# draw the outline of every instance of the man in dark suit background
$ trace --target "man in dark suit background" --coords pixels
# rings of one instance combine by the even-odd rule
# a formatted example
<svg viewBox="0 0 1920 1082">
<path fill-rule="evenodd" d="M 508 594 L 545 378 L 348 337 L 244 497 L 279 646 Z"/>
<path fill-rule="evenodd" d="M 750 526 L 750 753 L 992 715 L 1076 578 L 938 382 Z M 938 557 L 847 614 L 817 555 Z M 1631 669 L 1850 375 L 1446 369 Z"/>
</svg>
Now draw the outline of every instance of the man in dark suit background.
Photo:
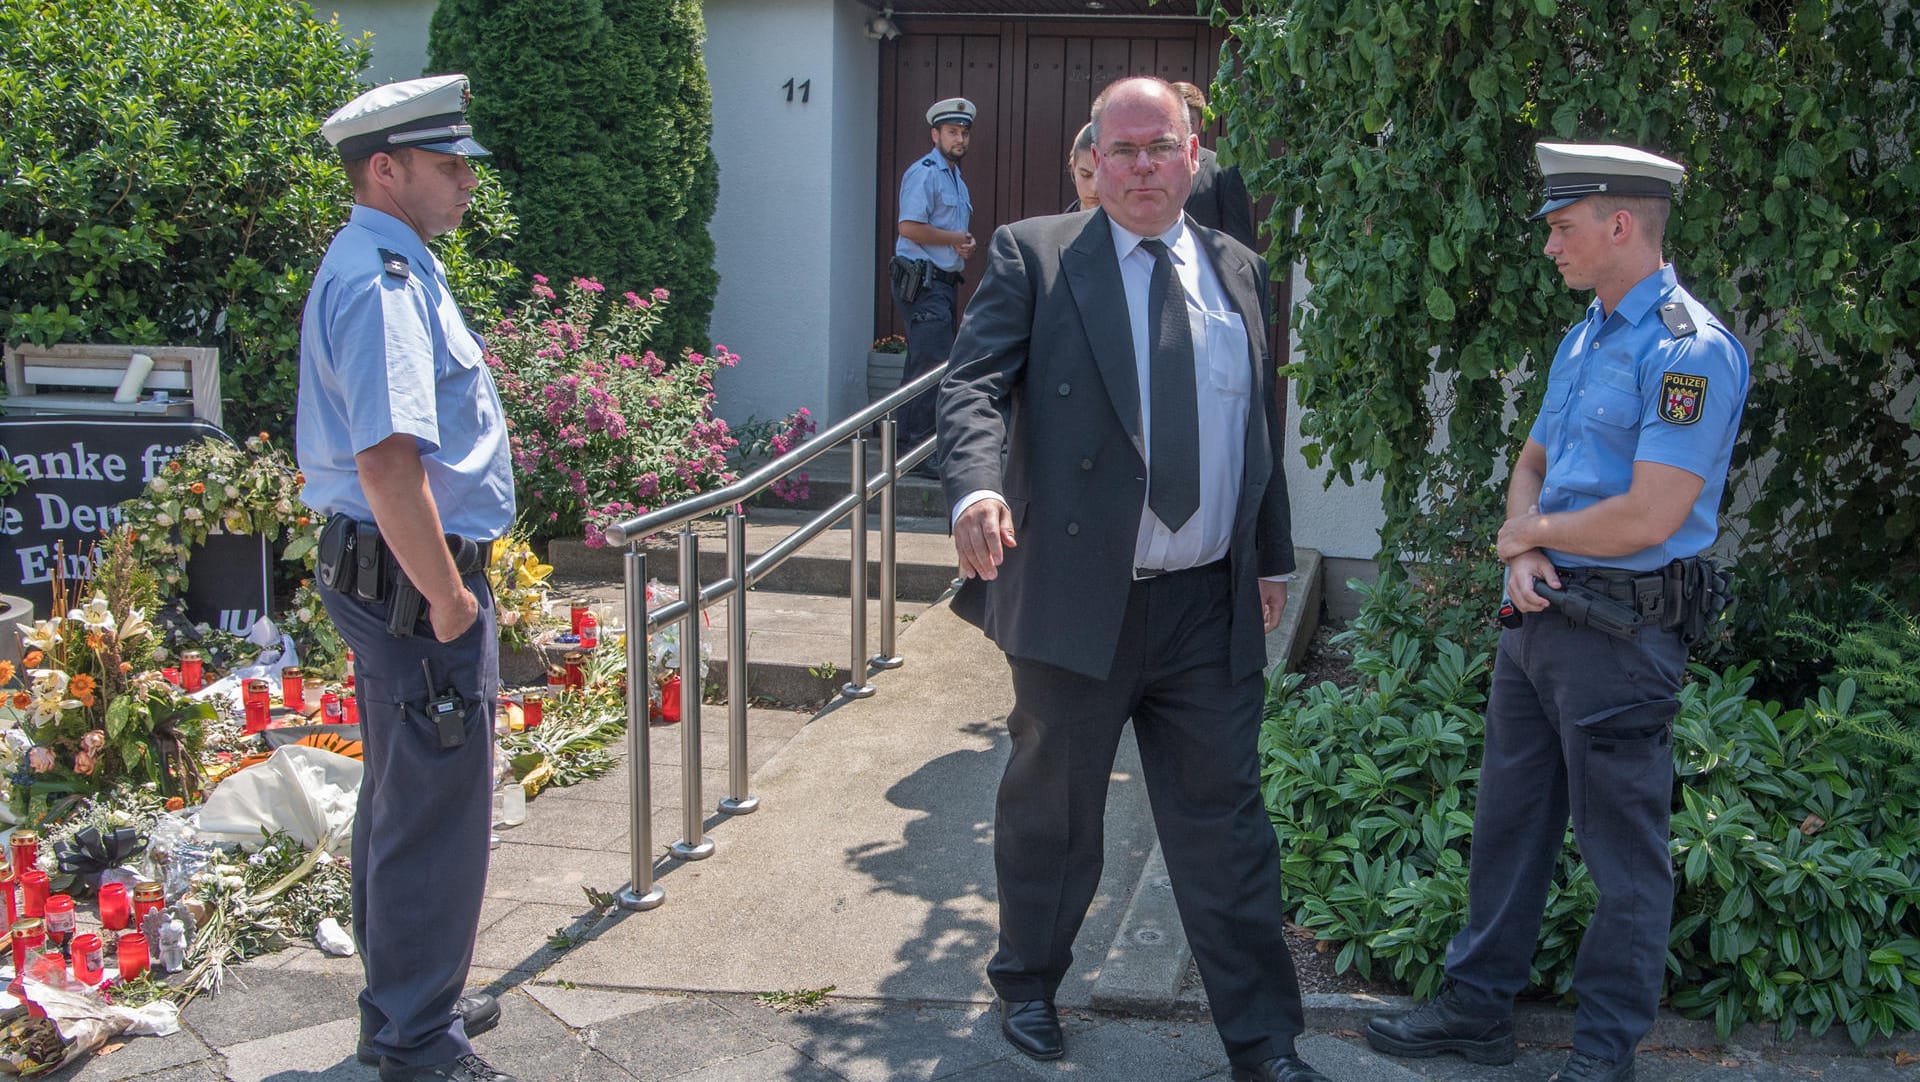
<svg viewBox="0 0 1920 1082">
<path fill-rule="evenodd" d="M 1008 721 L 1013 750 L 998 792 L 995 841 L 1002 935 L 988 975 L 1002 1002 L 1002 1033 L 1025 1054 L 1051 1060 L 1065 1051 L 1053 997 L 1071 962 L 1071 946 L 1100 880 L 1106 790 L 1122 726 L 1132 717 L 1163 852 L 1234 1078 L 1266 1082 L 1326 1082 L 1294 1053 L 1304 1020 L 1284 935 L 1278 846 L 1259 794 L 1256 743 L 1263 696 L 1264 634 L 1278 624 L 1294 562 L 1266 328 L 1264 264 L 1241 244 L 1183 218 L 1199 152 L 1180 97 L 1160 79 L 1130 78 L 1108 88 L 1093 119 L 1100 210 L 1022 221 L 995 231 L 986 273 L 960 327 L 938 408 L 943 476 L 962 573 L 954 610 L 983 629 L 1007 653 L 1016 699 Z"/>
<path fill-rule="evenodd" d="M 1216 152 L 1203 146 L 1199 152 L 1199 165 L 1185 210 L 1200 225 L 1225 232 L 1249 248 L 1258 251 L 1251 198 L 1237 166 L 1224 168 L 1219 165 Z M 1203 92 L 1192 83 L 1177 82 L 1170 85 L 1181 97 L 1187 108 L 1191 127 L 1197 133 L 1203 129 L 1207 103 Z"/>
</svg>

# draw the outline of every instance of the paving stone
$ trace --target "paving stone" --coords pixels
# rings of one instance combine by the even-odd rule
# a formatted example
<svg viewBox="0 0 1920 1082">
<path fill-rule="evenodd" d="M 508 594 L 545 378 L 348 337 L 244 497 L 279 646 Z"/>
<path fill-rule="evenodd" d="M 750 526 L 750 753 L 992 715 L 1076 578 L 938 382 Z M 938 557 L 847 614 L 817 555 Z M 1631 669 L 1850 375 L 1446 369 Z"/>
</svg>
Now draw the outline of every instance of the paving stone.
<svg viewBox="0 0 1920 1082">
<path fill-rule="evenodd" d="M 230 974 L 221 993 L 195 999 L 182 1013 L 182 1022 L 209 1044 L 217 1048 L 262 1039 L 340 1019 L 358 1020 L 357 997 L 363 983 L 357 965 L 348 974 L 288 966 L 270 970 L 240 969 Z M 351 1035 L 346 1046 L 351 1053 Z"/>
<path fill-rule="evenodd" d="M 1032 1074 L 1008 1059 L 1002 1059 L 982 1066 L 951 1075 L 941 1076 L 944 1082 L 1031 1082 Z"/>
<path fill-rule="evenodd" d="M 1017 1055 L 1011 1061 L 1031 1075 L 1063 1075 L 1095 1080 L 1127 1079 L 1131 1082 L 1196 1082 L 1218 1071 L 1218 1063 L 1203 1061 L 1136 1029 L 1077 1012 L 1063 1012 L 1062 1019 L 1065 1032 L 1066 1054 L 1062 1059 L 1045 1063 Z"/>
<path fill-rule="evenodd" d="M 473 961 L 476 965 L 530 975 L 544 969 L 564 953 L 548 945 L 549 939 L 559 928 L 578 933 L 586 928 L 584 917 L 591 912 L 583 901 L 576 907 L 522 903 L 482 934 L 477 941 Z"/>
<path fill-rule="evenodd" d="M 661 1007 L 591 1028 L 590 1044 L 642 1082 L 674 1077 L 774 1047 L 773 1042 L 741 1025 L 737 1017 L 716 1003 L 691 999 L 683 1003 Z"/>
<path fill-rule="evenodd" d="M 281 1031 L 271 1036 L 223 1046 L 229 1082 L 262 1082 L 271 1078 L 280 1082 L 296 1076 L 306 1082 L 364 1082 L 377 1077 L 375 1068 L 360 1065 L 354 1056 L 359 1024 L 356 1017 L 298 1029 Z"/>
<path fill-rule="evenodd" d="M 673 1076 L 675 1082 L 769 1082 L 774 1079 L 783 1082 L 843 1082 L 844 1076 L 818 1064 L 792 1049 L 776 1046 L 754 1053 L 707 1066 L 686 1074 Z"/>
<path fill-rule="evenodd" d="M 1357 1044 L 1327 1035 L 1308 1035 L 1299 1040 L 1297 1046 L 1300 1055 L 1334 1082 L 1419 1082 L 1420 1076 L 1401 1065 L 1402 1061 L 1376 1054 L 1362 1042 Z"/>
<path fill-rule="evenodd" d="M 221 1072 L 212 1050 L 191 1031 L 184 1030 L 166 1037 L 146 1036 L 120 1038 L 121 1047 L 108 1054 L 91 1056 L 70 1072 L 57 1076 L 75 1082 L 99 1082 L 136 1077 L 168 1078 L 176 1082 L 220 1078 Z"/>
<path fill-rule="evenodd" d="M 582 887 L 590 886 L 600 890 L 616 890 L 629 882 L 630 868 L 626 853 L 605 853 L 538 845 L 504 845 L 493 853 L 486 892 L 490 896 L 560 906 L 585 906 Z"/>
<path fill-rule="evenodd" d="M 554 984 L 527 984 L 520 990 L 551 1012 L 564 1024 L 577 1030 L 605 1023 L 660 1006 L 685 1002 L 684 997 L 632 992 L 562 987 Z"/>
<path fill-rule="evenodd" d="M 830 1068 L 853 1082 L 887 1082 L 894 1079 L 936 1079 L 958 1073 L 1005 1056 L 1009 1050 L 997 1029 L 997 1016 L 974 1007 L 932 1007 L 829 1000 L 827 1006 L 811 1011 L 778 1012 L 747 999 L 727 999 L 724 1004 L 748 1026 Z"/>
<path fill-rule="evenodd" d="M 631 1082 L 631 1076 L 578 1038 L 571 1029 L 526 996 L 515 993 L 505 1002 L 499 1026 L 475 1039 L 475 1049 L 491 1066 L 525 1080 L 571 1079 L 580 1082 Z"/>
</svg>

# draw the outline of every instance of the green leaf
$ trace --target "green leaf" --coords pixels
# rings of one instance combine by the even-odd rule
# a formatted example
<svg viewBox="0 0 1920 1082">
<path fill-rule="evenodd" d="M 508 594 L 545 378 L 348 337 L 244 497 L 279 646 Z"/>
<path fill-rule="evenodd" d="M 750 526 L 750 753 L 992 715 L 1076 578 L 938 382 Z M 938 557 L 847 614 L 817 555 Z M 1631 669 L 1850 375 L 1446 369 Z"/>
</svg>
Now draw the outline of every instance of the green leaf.
<svg viewBox="0 0 1920 1082">
<path fill-rule="evenodd" d="M 1456 314 L 1456 308 L 1451 297 L 1443 287 L 1437 285 L 1430 287 L 1425 297 L 1426 310 L 1433 319 L 1444 322 L 1453 320 Z"/>
</svg>

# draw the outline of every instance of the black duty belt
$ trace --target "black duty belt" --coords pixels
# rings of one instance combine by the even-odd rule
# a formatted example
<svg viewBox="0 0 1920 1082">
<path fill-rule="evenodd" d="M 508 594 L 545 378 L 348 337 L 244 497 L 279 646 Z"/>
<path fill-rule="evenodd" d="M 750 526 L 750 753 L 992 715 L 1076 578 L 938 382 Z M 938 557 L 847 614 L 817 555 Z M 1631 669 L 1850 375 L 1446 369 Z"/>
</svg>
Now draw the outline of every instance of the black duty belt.
<svg viewBox="0 0 1920 1082">
<path fill-rule="evenodd" d="M 942 282 L 957 287 L 963 283 L 965 277 L 961 272 L 944 270 L 935 266 L 929 269 L 927 273 L 929 277 L 936 281 Z"/>
<path fill-rule="evenodd" d="M 1701 556 L 1674 560 L 1659 569 L 1644 571 L 1604 567 L 1555 567 L 1563 587 L 1555 591 L 1536 578 L 1534 589 L 1551 602 L 1550 612 L 1566 617 L 1574 625 L 1591 627 L 1622 639 L 1634 639 L 1642 629 L 1676 630 L 1687 644 L 1697 640 L 1730 601 L 1731 574 L 1713 560 Z"/>
<path fill-rule="evenodd" d="M 321 533 L 315 572 L 322 586 L 367 602 L 390 604 L 388 630 L 396 636 L 409 637 L 427 613 L 427 605 L 374 524 L 357 521 L 343 514 L 334 514 Z M 464 576 L 482 572 L 491 564 L 495 541 L 470 539 L 460 535 L 445 534 L 445 541 L 458 573 Z"/>
</svg>

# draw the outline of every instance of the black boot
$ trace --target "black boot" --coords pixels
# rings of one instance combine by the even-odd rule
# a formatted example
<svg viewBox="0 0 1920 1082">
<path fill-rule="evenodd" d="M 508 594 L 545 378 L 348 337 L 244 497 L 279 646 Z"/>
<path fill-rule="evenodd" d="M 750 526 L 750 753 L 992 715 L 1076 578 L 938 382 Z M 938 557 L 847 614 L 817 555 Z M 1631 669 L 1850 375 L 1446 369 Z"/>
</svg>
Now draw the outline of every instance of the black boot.
<svg viewBox="0 0 1920 1082">
<path fill-rule="evenodd" d="M 1496 1016 L 1462 1005 L 1449 982 L 1438 997 L 1407 1011 L 1375 1016 L 1367 1023 L 1366 1036 L 1372 1049 L 1393 1056 L 1421 1058 L 1452 1051 L 1479 1065 L 1504 1065 L 1513 1062 L 1517 1054 L 1510 1016 Z"/>
</svg>

